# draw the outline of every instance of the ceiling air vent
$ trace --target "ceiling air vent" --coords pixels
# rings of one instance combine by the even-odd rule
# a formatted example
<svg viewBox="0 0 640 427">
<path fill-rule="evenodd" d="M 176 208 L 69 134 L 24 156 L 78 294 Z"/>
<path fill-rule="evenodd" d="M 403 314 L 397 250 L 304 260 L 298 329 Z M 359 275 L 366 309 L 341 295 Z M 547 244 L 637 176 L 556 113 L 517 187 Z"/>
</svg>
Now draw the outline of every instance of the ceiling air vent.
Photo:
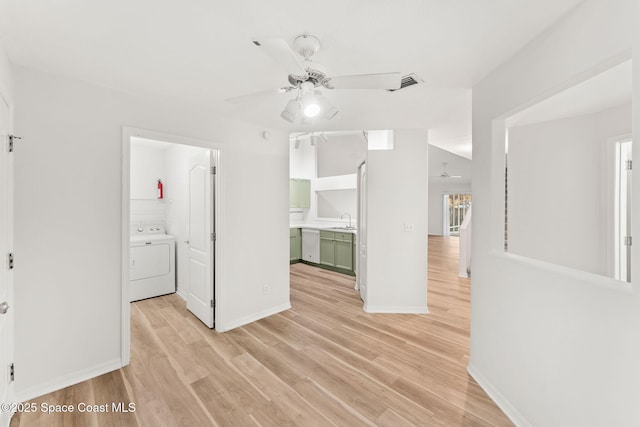
<svg viewBox="0 0 640 427">
<path fill-rule="evenodd" d="M 393 92 L 399 90 L 422 83 L 424 81 L 415 74 L 408 74 L 410 75 L 403 76 L 401 81 L 401 85 L 399 89 L 386 89 L 390 92 Z"/>
</svg>

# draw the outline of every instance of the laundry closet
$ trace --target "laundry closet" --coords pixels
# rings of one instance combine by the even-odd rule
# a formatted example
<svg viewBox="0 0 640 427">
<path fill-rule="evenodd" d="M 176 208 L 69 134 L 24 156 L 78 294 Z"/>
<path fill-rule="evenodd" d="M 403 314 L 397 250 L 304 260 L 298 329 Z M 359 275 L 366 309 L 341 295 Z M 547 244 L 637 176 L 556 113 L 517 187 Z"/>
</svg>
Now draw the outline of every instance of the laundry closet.
<svg viewBox="0 0 640 427">
<path fill-rule="evenodd" d="M 187 308 L 209 326 L 213 327 L 214 243 L 214 194 L 215 150 L 136 137 L 132 137 L 130 141 L 130 270 L 130 301 L 136 301 L 177 292 L 187 303 Z"/>
</svg>

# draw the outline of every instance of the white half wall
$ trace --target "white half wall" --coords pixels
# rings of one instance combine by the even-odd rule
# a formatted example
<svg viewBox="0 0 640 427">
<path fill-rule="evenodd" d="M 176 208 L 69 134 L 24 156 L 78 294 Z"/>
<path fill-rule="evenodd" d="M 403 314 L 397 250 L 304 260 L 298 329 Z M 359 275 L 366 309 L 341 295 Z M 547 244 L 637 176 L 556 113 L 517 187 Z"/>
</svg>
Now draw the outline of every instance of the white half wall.
<svg viewBox="0 0 640 427">
<path fill-rule="evenodd" d="M 218 269 L 219 287 L 216 326 L 220 332 L 256 315 L 289 306 L 288 171 L 288 135 L 275 130 L 269 142 L 261 138 L 262 128 L 227 119 L 208 109 L 145 98 L 75 81 L 16 68 L 16 129 L 25 141 L 15 153 L 16 217 L 15 250 L 20 261 L 15 271 L 16 295 L 16 366 L 20 373 L 16 379 L 17 398 L 30 398 L 43 392 L 42 384 L 68 385 L 84 373 L 121 358 L 121 269 L 122 227 L 121 187 L 122 127 L 127 126 L 222 144 L 221 155 L 221 209 Z M 270 293 L 263 296 L 263 285 L 269 285 Z M 261 207 L 259 216 L 255 214 L 256 205 Z"/>
<path fill-rule="evenodd" d="M 367 196 L 368 222 L 367 240 L 368 244 L 367 255 L 367 293 L 365 310 L 369 312 L 427 313 L 427 211 L 428 173 L 428 139 L 426 130 L 395 130 L 395 149 L 369 151 L 367 160 L 368 188 Z M 412 226 L 412 231 L 405 231 L 405 225 Z"/>
<path fill-rule="evenodd" d="M 627 285 L 607 278 L 503 253 L 504 201 L 504 129 L 502 119 L 590 76 L 629 58 L 633 42 L 636 65 L 634 72 L 634 100 L 638 100 L 640 85 L 638 74 L 640 43 L 637 33 L 640 19 L 636 0 L 586 0 L 493 72 L 473 89 L 473 195 L 474 199 L 472 255 L 473 265 L 470 372 L 514 421 L 521 426 L 565 426 L 640 425 L 640 407 L 637 402 L 640 379 L 640 342 L 637 338 L 640 322 L 639 284 Z M 640 174 L 634 174 L 634 206 L 640 205 Z M 637 103 L 634 107 L 634 137 L 638 141 L 640 124 Z M 632 262 L 633 271 L 640 271 L 640 252 L 635 250 Z M 633 229 L 640 230 L 640 214 L 633 218 Z"/>
</svg>

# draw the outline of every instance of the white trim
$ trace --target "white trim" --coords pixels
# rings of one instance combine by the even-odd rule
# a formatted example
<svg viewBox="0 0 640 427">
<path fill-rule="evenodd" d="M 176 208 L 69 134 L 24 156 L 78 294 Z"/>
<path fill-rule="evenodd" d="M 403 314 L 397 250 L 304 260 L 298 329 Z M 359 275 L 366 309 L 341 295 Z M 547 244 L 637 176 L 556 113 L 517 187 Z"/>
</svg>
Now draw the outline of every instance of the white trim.
<svg viewBox="0 0 640 427">
<path fill-rule="evenodd" d="M 618 280 L 597 274 L 588 272 L 535 259 L 511 253 L 507 253 L 502 251 L 491 251 L 489 255 L 505 262 L 515 262 L 533 269 L 537 269 L 542 272 L 547 272 L 561 276 L 571 280 L 578 280 L 599 287 L 632 294 L 633 290 L 631 283 Z"/>
<path fill-rule="evenodd" d="M 121 281 L 121 367 L 130 364 L 130 304 L 128 292 L 129 286 L 129 268 L 130 232 L 129 226 L 130 218 L 130 143 L 131 137 L 136 137 L 172 143 L 199 147 L 211 150 L 217 150 L 216 162 L 217 172 L 215 193 L 216 201 L 214 216 L 215 220 L 216 240 L 214 247 L 216 257 L 214 274 L 216 306 L 214 316 L 215 322 L 222 321 L 220 307 L 222 302 L 221 291 L 223 280 L 222 264 L 223 251 L 217 250 L 223 246 L 224 232 L 224 219 L 222 215 L 221 203 L 224 199 L 224 174 L 221 159 L 224 144 L 214 142 L 131 127 L 122 126 L 122 175 L 121 191 L 122 195 L 121 230 Z"/>
<path fill-rule="evenodd" d="M 363 308 L 365 312 L 370 313 L 384 313 L 407 314 L 428 314 L 429 312 L 427 306 L 377 306 L 365 304 Z"/>
<path fill-rule="evenodd" d="M 119 369 L 123 366 L 119 357 L 93 367 L 71 373 L 32 387 L 15 394 L 13 398 L 13 402 L 24 402 L 44 395 L 82 382 Z"/>
<path fill-rule="evenodd" d="M 470 363 L 467 368 L 468 373 L 512 422 L 519 427 L 531 427 L 533 426 L 515 407 L 496 387 L 492 384 Z"/>
<path fill-rule="evenodd" d="M 186 295 L 183 290 L 179 289 L 176 292 L 177 295 L 180 296 L 186 303 L 187 298 Z"/>
<path fill-rule="evenodd" d="M 122 253 L 121 263 L 121 365 L 125 366 L 129 364 L 130 360 L 130 300 L 128 291 L 129 277 L 130 247 L 130 140 L 132 132 L 129 128 L 123 127 L 122 132 L 122 171 L 121 192 L 122 196 L 121 205 L 121 255 Z"/>
<path fill-rule="evenodd" d="M 264 310 L 260 312 L 251 314 L 224 324 L 216 322 L 216 328 L 215 328 L 217 332 L 225 332 L 236 328 L 259 320 L 278 313 L 291 309 L 291 305 L 289 301 L 287 303 Z"/>
</svg>

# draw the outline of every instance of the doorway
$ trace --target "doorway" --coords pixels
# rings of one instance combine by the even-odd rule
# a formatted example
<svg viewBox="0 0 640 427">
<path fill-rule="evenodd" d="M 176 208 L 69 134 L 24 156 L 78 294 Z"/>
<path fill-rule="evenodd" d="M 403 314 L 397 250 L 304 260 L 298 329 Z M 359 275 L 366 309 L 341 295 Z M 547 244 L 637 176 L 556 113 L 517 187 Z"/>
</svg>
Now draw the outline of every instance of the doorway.
<svg viewBox="0 0 640 427">
<path fill-rule="evenodd" d="M 614 279 L 631 282 L 631 206 L 632 195 L 631 191 L 632 183 L 632 140 L 629 138 L 615 142 L 615 158 L 614 223 L 615 230 L 614 235 Z"/>
<path fill-rule="evenodd" d="M 220 188 L 220 146 L 211 142 L 129 128 L 123 128 L 122 229 L 123 254 L 122 265 L 122 338 L 122 354 L 123 364 L 128 364 L 130 356 L 130 300 L 149 298 L 175 292 L 186 302 L 186 308 L 209 328 L 215 328 L 217 294 L 221 293 L 217 287 L 216 250 L 219 237 L 218 217 Z M 163 244 L 156 244 L 156 240 L 142 236 L 149 254 L 154 254 L 156 261 L 165 263 L 158 268 L 144 270 L 164 273 L 143 275 L 136 269 L 145 268 L 150 261 L 133 259 L 140 256 L 140 229 L 144 235 L 149 230 Z M 173 280 L 172 288 L 159 287 L 146 294 L 139 291 L 147 280 L 153 284 L 157 281 Z M 169 247 L 164 257 L 161 245 Z M 136 252 L 132 252 L 130 245 L 136 244 Z"/>
<path fill-rule="evenodd" d="M 443 226 L 443 236 L 460 236 L 460 228 L 468 211 L 471 206 L 471 194 L 466 193 L 443 194 L 443 209 L 444 207 L 443 217 L 444 221 Z"/>
</svg>

